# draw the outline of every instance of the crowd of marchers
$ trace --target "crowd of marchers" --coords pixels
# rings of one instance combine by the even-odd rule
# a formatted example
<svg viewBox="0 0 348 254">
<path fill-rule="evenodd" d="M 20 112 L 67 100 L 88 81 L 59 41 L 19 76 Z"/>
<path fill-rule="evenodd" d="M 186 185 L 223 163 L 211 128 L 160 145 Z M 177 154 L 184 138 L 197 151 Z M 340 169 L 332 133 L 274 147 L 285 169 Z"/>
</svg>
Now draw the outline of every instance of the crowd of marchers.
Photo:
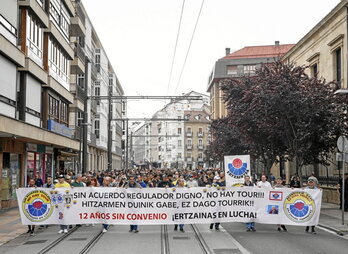
<svg viewBox="0 0 348 254">
<path fill-rule="evenodd" d="M 55 175 L 54 180 L 50 176 L 46 177 L 45 184 L 38 176 L 34 179 L 30 179 L 27 187 L 33 188 L 37 187 L 52 188 L 98 187 L 140 188 L 145 188 L 192 187 L 205 187 L 209 186 L 216 187 L 226 186 L 225 172 L 218 168 L 208 168 L 206 169 L 198 169 L 194 170 L 190 169 L 181 170 L 173 169 L 141 169 L 119 170 L 96 172 L 89 172 L 85 174 L 75 174 L 72 172 L 66 172 L 66 174 L 59 174 Z M 252 178 L 248 176 L 244 176 L 244 183 L 240 186 L 256 186 L 262 188 L 283 188 L 287 187 L 296 188 L 303 188 L 298 176 L 292 177 L 289 187 L 284 184 L 284 178 L 271 176 L 268 180 L 266 175 L 262 174 L 259 180 L 257 177 Z M 305 188 L 312 189 L 318 188 L 318 179 L 312 174 L 305 185 Z M 256 232 L 255 223 L 246 223 L 246 231 L 251 232 Z M 59 234 L 66 233 L 71 226 L 65 225 L 60 225 Z M 130 232 L 138 233 L 139 230 L 137 225 L 130 225 Z M 179 229 L 181 232 L 185 232 L 183 224 L 173 226 L 175 231 Z M 306 227 L 305 232 L 316 234 L 314 226 L 310 227 Z M 28 233 L 34 235 L 35 225 L 28 225 Z M 277 225 L 277 231 L 287 231 L 286 225 Z M 219 223 L 210 224 L 210 229 L 219 230 Z M 107 224 L 103 224 L 103 232 L 106 233 L 109 227 Z"/>
</svg>

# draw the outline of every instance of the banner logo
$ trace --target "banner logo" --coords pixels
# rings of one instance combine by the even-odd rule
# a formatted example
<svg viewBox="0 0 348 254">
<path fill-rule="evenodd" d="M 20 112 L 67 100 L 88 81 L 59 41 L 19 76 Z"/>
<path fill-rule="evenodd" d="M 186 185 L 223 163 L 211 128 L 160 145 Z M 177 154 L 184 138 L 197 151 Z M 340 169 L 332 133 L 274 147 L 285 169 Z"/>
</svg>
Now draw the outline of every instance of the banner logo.
<svg viewBox="0 0 348 254">
<path fill-rule="evenodd" d="M 53 207 L 51 204 L 51 199 L 49 195 L 45 192 L 41 190 L 36 190 L 28 193 L 24 198 L 22 202 L 22 208 L 25 215 L 30 221 L 35 222 L 40 222 L 45 220 L 50 217 L 53 211 Z"/>
<path fill-rule="evenodd" d="M 287 217 L 291 220 L 298 223 L 306 222 L 310 220 L 313 216 L 315 212 L 315 204 L 314 200 L 311 196 L 311 195 L 305 192 L 294 192 L 290 194 L 289 194 L 284 201 L 284 211 Z"/>
<path fill-rule="evenodd" d="M 282 201 L 283 199 L 283 192 L 277 191 L 270 191 L 269 196 L 269 200 L 278 201 Z"/>
<path fill-rule="evenodd" d="M 247 162 L 243 162 L 240 158 L 236 158 L 230 163 L 228 163 L 228 171 L 227 173 L 231 176 L 235 178 L 242 178 L 249 172 L 248 168 L 248 164 Z"/>
</svg>

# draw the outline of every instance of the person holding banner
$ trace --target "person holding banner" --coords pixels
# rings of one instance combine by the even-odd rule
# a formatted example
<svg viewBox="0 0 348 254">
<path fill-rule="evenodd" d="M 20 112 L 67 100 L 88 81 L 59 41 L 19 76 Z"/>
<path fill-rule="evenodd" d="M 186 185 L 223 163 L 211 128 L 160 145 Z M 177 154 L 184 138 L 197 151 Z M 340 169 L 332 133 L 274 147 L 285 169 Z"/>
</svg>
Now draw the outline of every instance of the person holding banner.
<svg viewBox="0 0 348 254">
<path fill-rule="evenodd" d="M 318 189 L 317 185 L 316 187 L 317 180 L 316 178 L 311 176 L 310 178 L 309 176 L 307 183 L 307 187 L 304 189 Z M 311 225 L 311 232 L 312 234 L 316 234 L 315 229 L 315 225 L 313 225 L 312 227 Z M 310 227 L 308 226 L 306 226 L 306 228 L 305 232 L 308 233 L 309 233 L 309 229 Z"/>
<path fill-rule="evenodd" d="M 184 179 L 180 178 L 179 178 L 177 182 L 177 187 L 180 188 L 184 188 L 186 184 Z M 181 232 L 185 232 L 184 229 L 184 224 L 179 224 L 179 227 Z M 174 231 L 177 231 L 178 227 L 178 224 L 175 224 L 174 229 Z"/>
<path fill-rule="evenodd" d="M 243 183 L 242 187 L 244 186 L 253 187 L 255 186 L 253 182 L 251 180 L 249 175 L 246 175 L 244 178 L 244 185 Z M 247 230 L 245 231 L 249 232 L 251 231 L 255 232 L 256 231 L 255 226 L 255 222 L 247 222 L 246 224 Z"/>
<path fill-rule="evenodd" d="M 33 236 L 34 234 L 35 225 L 28 225 L 28 229 L 27 233 L 31 235 L 29 236 Z M 36 188 L 37 186 L 35 185 L 35 181 L 32 177 L 29 181 L 28 186 L 26 187 L 31 188 Z"/>
<path fill-rule="evenodd" d="M 217 188 L 221 187 L 226 186 L 226 182 L 225 181 L 221 181 L 221 179 L 219 176 L 220 179 L 218 179 L 214 177 L 213 184 L 212 182 L 212 187 L 217 187 Z M 211 223 L 210 225 L 210 229 L 212 230 L 214 226 L 214 224 L 215 224 L 215 230 L 217 231 L 221 230 L 219 229 L 220 223 L 215 223 Z"/>
<path fill-rule="evenodd" d="M 55 184 L 55 188 L 71 188 L 70 184 L 65 181 L 64 175 L 59 175 L 58 178 L 58 183 Z M 67 233 L 68 233 L 68 228 L 67 230 L 68 226 L 66 225 L 60 225 L 60 231 L 59 229 L 58 234 Z"/>
<path fill-rule="evenodd" d="M 267 181 L 267 177 L 266 175 L 262 175 L 261 177 L 261 181 L 257 182 L 257 186 L 260 188 L 270 188 L 272 187 L 270 183 L 270 182 Z"/>
<path fill-rule="evenodd" d="M 141 185 L 135 181 L 135 177 L 134 176 L 130 176 L 129 178 L 129 182 L 125 185 L 125 188 L 141 188 Z M 138 225 L 130 225 L 130 229 L 129 232 L 135 231 L 134 232 L 134 233 L 138 233 L 139 232 L 138 229 Z"/>
<path fill-rule="evenodd" d="M 109 176 L 105 177 L 104 176 L 103 183 L 102 187 L 111 187 L 111 177 L 107 177 Z M 106 233 L 108 231 L 109 225 L 107 224 L 102 223 L 104 224 L 102 224 L 103 228 L 103 233 Z"/>
<path fill-rule="evenodd" d="M 283 179 L 281 177 L 277 177 L 275 181 L 275 186 L 274 184 L 273 188 L 284 188 L 285 186 L 283 184 Z M 277 224 L 278 228 L 276 229 L 280 232 L 282 228 L 286 233 L 287 231 L 287 227 L 286 229 L 285 225 Z"/>
</svg>

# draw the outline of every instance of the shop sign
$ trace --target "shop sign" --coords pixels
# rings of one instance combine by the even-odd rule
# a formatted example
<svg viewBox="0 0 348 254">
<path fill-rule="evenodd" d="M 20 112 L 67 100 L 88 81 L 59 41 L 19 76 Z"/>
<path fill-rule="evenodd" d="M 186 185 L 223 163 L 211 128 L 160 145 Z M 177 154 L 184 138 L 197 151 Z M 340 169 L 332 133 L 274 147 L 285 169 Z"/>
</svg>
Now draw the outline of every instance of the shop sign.
<svg viewBox="0 0 348 254">
<path fill-rule="evenodd" d="M 74 131 L 66 126 L 62 124 L 58 123 L 53 120 L 48 120 L 48 130 L 49 130 L 56 133 L 60 134 L 67 137 L 72 138 L 74 134 Z"/>
</svg>

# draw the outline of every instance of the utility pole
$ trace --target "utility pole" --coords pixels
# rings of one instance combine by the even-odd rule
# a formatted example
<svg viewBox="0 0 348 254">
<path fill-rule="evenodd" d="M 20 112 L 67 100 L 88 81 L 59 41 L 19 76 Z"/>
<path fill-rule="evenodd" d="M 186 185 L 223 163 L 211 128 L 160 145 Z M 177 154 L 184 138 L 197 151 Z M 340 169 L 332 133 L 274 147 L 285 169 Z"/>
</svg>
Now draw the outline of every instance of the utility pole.
<svg viewBox="0 0 348 254">
<path fill-rule="evenodd" d="M 88 79 L 89 65 L 90 62 L 88 58 L 86 56 L 85 61 L 85 72 L 84 81 L 86 97 L 84 100 L 84 104 L 83 121 L 84 124 L 82 125 L 83 137 L 83 145 L 82 164 L 82 174 L 86 173 L 88 170 L 88 153 L 87 149 L 88 149 L 87 143 L 88 133 L 87 134 L 88 113 L 87 109 L 88 105 L 87 86 L 88 88 Z"/>
<path fill-rule="evenodd" d="M 129 147 L 128 136 L 129 135 L 128 130 L 128 120 L 125 120 L 126 126 L 126 141 L 125 148 L 126 146 L 125 153 L 125 161 L 126 159 L 125 166 L 126 171 L 128 168 L 128 163 L 129 149 L 128 151 Z"/>
<path fill-rule="evenodd" d="M 112 112 L 112 102 L 111 98 L 113 90 L 112 87 L 112 86 L 109 81 L 109 85 L 108 94 L 109 94 L 108 99 L 108 171 L 111 171 L 112 169 L 112 130 L 111 126 Z"/>
</svg>

